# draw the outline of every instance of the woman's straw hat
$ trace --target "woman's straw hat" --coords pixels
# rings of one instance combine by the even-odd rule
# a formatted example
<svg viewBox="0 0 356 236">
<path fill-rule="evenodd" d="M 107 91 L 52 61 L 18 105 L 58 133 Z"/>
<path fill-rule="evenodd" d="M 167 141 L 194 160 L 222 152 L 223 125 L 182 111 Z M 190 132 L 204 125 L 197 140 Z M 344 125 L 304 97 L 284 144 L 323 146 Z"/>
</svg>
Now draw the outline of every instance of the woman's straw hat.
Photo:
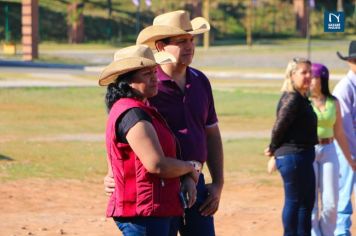
<svg viewBox="0 0 356 236">
<path fill-rule="evenodd" d="M 154 18 L 153 25 L 147 27 L 140 32 L 137 39 L 137 44 L 144 44 L 148 45 L 152 48 L 155 48 L 155 42 L 158 40 L 171 37 L 190 34 L 191 35 L 195 35 L 204 33 L 210 30 L 210 24 L 205 18 L 201 17 L 197 17 L 192 20 L 190 20 L 189 12 L 182 10 L 170 12 L 163 14 L 159 15 Z"/>
<path fill-rule="evenodd" d="M 115 52 L 114 61 L 104 68 L 99 78 L 99 85 L 104 86 L 108 85 L 116 80 L 118 76 L 131 71 L 148 67 L 154 66 L 158 64 L 165 64 L 177 62 L 174 56 L 166 52 L 158 52 L 154 54 L 150 48 L 146 45 L 135 45 L 129 47 L 123 48 Z"/>
</svg>

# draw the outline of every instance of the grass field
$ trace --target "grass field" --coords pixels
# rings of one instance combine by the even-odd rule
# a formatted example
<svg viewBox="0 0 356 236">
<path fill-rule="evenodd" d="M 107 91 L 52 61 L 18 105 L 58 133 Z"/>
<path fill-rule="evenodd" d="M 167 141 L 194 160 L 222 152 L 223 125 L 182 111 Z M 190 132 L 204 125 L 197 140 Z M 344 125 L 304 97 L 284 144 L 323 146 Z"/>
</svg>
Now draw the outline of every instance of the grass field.
<svg viewBox="0 0 356 236">
<path fill-rule="evenodd" d="M 101 177 L 105 174 L 105 157 L 104 134 L 106 115 L 103 99 L 105 92 L 105 88 L 91 87 L 84 88 L 32 88 L 0 89 L 0 181 L 33 177 L 80 179 L 89 179 Z M 242 132 L 251 134 L 247 137 L 236 135 L 224 139 L 225 169 L 227 175 L 237 173 L 261 177 L 265 176 L 266 159 L 262 153 L 269 141 L 267 137 L 253 136 L 257 132 L 269 132 L 275 117 L 275 107 L 280 94 L 281 81 L 275 80 L 246 80 L 216 79 L 211 81 L 214 92 L 215 104 L 222 134 L 238 134 Z M 336 83 L 332 81 L 331 87 Z"/>
<path fill-rule="evenodd" d="M 81 179 L 102 177 L 105 172 L 105 151 L 103 138 L 105 125 L 106 115 L 103 98 L 105 92 L 104 88 L 20 88 L 16 89 L 0 89 L 0 131 L 0 180 L 6 180 L 32 177 Z M 231 132 L 268 130 L 273 122 L 274 116 L 274 108 L 279 95 L 280 81 L 269 81 L 221 80 L 213 80 L 214 95 L 222 132 Z M 224 139 L 226 172 L 241 172 L 251 174 L 259 174 L 264 173 L 266 159 L 262 156 L 262 151 L 269 141 L 262 138 L 236 139 Z"/>
</svg>

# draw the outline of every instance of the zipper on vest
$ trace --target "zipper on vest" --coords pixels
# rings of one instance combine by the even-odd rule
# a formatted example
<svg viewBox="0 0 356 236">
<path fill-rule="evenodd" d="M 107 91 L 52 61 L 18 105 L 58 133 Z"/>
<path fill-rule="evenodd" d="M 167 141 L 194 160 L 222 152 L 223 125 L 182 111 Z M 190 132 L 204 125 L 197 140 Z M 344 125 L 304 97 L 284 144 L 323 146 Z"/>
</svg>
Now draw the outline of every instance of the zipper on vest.
<svg viewBox="0 0 356 236">
<path fill-rule="evenodd" d="M 164 181 L 165 180 L 161 179 L 161 186 L 164 187 L 165 185 Z"/>
</svg>

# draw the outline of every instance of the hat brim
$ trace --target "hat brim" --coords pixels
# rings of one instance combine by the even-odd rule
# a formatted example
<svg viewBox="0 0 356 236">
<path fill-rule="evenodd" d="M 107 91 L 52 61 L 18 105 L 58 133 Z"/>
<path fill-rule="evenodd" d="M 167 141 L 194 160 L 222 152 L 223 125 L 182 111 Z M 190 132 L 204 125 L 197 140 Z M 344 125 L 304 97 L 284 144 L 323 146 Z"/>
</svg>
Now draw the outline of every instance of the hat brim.
<svg viewBox="0 0 356 236">
<path fill-rule="evenodd" d="M 140 32 L 137 38 L 136 44 L 145 44 L 149 46 L 150 48 L 155 49 L 155 42 L 161 39 L 168 38 L 181 35 L 196 35 L 204 33 L 209 31 L 210 29 L 210 25 L 208 21 L 204 18 L 202 17 L 195 17 L 191 22 L 192 26 L 192 30 L 186 31 L 181 29 L 177 27 L 162 25 L 152 25 L 147 27 Z"/>
<path fill-rule="evenodd" d="M 345 60 L 356 59 L 356 54 L 352 54 L 349 56 L 344 56 L 339 52 L 337 52 L 337 55 L 340 59 Z"/>
<path fill-rule="evenodd" d="M 120 60 L 114 61 L 104 68 L 99 78 L 99 86 L 106 86 L 115 81 L 117 77 L 128 72 L 158 65 L 159 65 L 177 62 L 174 56 L 166 52 L 159 52 L 154 54 L 154 60 L 149 59 L 141 57 L 124 58 Z"/>
</svg>

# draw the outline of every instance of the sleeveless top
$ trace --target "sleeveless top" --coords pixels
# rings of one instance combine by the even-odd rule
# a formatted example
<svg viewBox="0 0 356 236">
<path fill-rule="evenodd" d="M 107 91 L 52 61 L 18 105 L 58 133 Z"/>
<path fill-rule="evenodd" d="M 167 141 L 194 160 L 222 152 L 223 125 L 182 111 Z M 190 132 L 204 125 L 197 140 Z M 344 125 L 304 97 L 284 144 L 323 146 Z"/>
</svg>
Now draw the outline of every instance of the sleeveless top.
<svg viewBox="0 0 356 236">
<path fill-rule="evenodd" d="M 316 114 L 318 119 L 318 123 L 317 130 L 318 138 L 329 138 L 334 136 L 334 132 L 333 128 L 336 121 L 336 105 L 335 101 L 331 98 L 327 97 L 325 104 L 325 110 L 321 112 L 318 108 L 313 105 L 313 109 Z"/>
<path fill-rule="evenodd" d="M 118 217 L 155 216 L 160 217 L 181 216 L 184 212 L 179 198 L 180 182 L 179 178 L 161 178 L 157 175 L 149 173 L 145 168 L 139 158 L 132 149 L 129 144 L 118 142 L 116 135 L 116 121 L 128 110 L 134 108 L 140 108 L 149 115 L 152 120 L 152 124 L 156 132 L 164 154 L 168 158 L 176 158 L 176 147 L 175 138 L 169 128 L 165 121 L 156 110 L 141 101 L 130 98 L 120 98 L 113 106 L 110 111 L 106 128 L 106 140 L 107 154 L 111 164 L 116 187 L 109 200 L 106 215 L 109 217 Z"/>
</svg>

